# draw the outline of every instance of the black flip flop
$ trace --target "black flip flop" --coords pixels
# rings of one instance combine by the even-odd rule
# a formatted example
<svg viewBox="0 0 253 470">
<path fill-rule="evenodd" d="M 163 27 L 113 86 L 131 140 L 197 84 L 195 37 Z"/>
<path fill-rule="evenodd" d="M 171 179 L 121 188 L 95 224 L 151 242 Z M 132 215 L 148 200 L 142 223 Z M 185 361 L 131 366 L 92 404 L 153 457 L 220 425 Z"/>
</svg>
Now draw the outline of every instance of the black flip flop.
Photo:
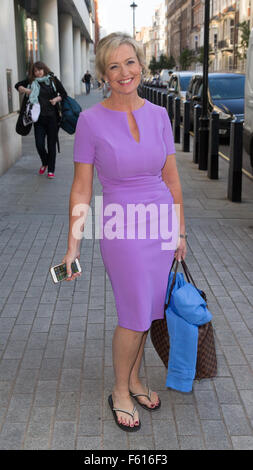
<svg viewBox="0 0 253 470">
<path fill-rule="evenodd" d="M 148 398 L 150 401 L 151 403 L 151 391 L 152 390 L 148 389 L 148 394 L 143 394 L 139 393 L 135 394 L 130 391 L 130 396 L 135 399 L 140 406 L 145 409 L 149 411 L 155 411 L 159 409 L 161 405 L 161 401 L 159 398 L 159 402 L 157 406 L 153 408 L 151 408 L 144 404 L 139 401 L 137 397 L 140 396 L 142 396 Z"/>
<path fill-rule="evenodd" d="M 119 428 L 127 432 L 134 432 L 138 431 L 141 427 L 141 424 L 139 420 L 139 426 L 132 426 L 134 427 L 123 425 L 123 424 L 118 422 L 116 411 L 120 411 L 125 413 L 129 415 L 133 418 L 136 411 L 136 407 L 134 407 L 132 413 L 121 409 L 115 408 L 114 409 L 113 403 L 112 396 L 111 394 L 108 398 L 108 402 L 110 407 L 112 411 L 115 422 Z"/>
</svg>

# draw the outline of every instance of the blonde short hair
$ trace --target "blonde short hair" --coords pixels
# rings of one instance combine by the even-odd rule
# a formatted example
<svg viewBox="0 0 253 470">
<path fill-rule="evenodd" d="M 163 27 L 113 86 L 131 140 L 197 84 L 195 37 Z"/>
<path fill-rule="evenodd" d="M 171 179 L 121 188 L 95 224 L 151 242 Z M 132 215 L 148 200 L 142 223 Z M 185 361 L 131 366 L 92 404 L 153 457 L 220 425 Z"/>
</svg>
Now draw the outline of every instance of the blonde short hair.
<svg viewBox="0 0 253 470">
<path fill-rule="evenodd" d="M 109 57 L 113 51 L 123 44 L 128 44 L 132 46 L 135 52 L 139 62 L 144 72 L 148 69 L 146 67 L 144 53 L 142 45 L 129 35 L 125 33 L 115 32 L 108 35 L 100 40 L 97 46 L 96 53 L 96 74 L 98 79 L 104 78 L 106 72 L 106 68 Z"/>
</svg>

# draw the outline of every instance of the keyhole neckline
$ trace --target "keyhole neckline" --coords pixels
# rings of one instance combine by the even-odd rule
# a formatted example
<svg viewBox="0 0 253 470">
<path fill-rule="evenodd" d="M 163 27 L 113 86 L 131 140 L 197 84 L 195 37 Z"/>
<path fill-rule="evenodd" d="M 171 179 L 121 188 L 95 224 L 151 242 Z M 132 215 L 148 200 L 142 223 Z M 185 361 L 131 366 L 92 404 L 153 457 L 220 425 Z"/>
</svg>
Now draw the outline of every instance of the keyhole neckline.
<svg viewBox="0 0 253 470">
<path fill-rule="evenodd" d="M 107 108 L 101 103 L 97 103 L 104 109 L 110 111 L 114 113 L 120 113 L 125 116 L 125 118 L 127 121 L 127 126 L 130 137 L 137 145 L 140 145 L 141 141 L 141 136 L 140 129 L 137 122 L 136 123 L 136 124 L 138 128 L 139 136 L 139 140 L 137 141 L 133 135 L 130 129 L 130 128 L 127 115 L 129 113 L 126 111 L 121 111 L 113 110 L 109 108 Z M 145 98 L 143 105 L 135 110 L 129 112 L 133 114 L 144 108 L 147 102 L 147 101 Z"/>
<path fill-rule="evenodd" d="M 104 109 L 115 113 L 122 113 L 127 114 L 128 112 L 129 111 L 125 111 L 113 110 L 111 109 L 106 107 L 100 102 L 101 103 L 97 103 Z M 129 112 L 134 113 L 144 108 L 146 104 L 147 100 L 145 99 L 144 98 L 144 102 L 141 107 L 138 108 L 134 110 L 130 111 Z"/>
</svg>

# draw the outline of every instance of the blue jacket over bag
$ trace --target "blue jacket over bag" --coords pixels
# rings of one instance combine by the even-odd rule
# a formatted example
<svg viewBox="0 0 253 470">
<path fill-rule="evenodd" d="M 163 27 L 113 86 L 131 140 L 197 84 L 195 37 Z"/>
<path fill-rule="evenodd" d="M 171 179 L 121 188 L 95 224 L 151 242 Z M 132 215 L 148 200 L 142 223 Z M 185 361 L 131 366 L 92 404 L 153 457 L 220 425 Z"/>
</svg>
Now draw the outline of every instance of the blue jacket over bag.
<svg viewBox="0 0 253 470">
<path fill-rule="evenodd" d="M 168 366 L 168 372 L 166 382 L 166 386 L 182 392 L 191 392 L 193 383 L 196 372 L 197 353 L 198 343 L 198 326 L 202 325 L 211 321 L 212 317 L 206 305 L 206 301 L 202 298 L 200 290 L 190 283 L 185 281 L 183 273 L 177 273 L 171 295 L 169 305 L 166 309 L 166 317 L 168 330 L 170 341 L 170 348 Z M 171 272 L 169 276 L 166 298 L 168 304 L 169 294 L 174 276 L 174 272 Z"/>
</svg>

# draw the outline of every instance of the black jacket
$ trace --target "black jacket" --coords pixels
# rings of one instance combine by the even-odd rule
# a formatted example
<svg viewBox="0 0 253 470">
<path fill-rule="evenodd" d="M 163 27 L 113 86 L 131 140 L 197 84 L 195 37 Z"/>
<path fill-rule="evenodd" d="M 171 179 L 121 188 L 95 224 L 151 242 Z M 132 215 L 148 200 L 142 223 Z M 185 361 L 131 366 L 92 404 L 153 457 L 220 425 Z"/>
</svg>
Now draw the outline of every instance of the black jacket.
<svg viewBox="0 0 253 470">
<path fill-rule="evenodd" d="M 65 98 L 67 97 L 67 93 L 62 84 L 58 78 L 52 74 L 51 79 L 54 83 L 56 90 L 56 92 L 51 84 L 52 89 L 53 97 L 57 97 L 59 94 L 63 100 Z M 18 92 L 19 85 L 24 87 L 27 88 L 29 84 L 29 80 L 25 79 L 15 84 L 15 88 L 16 88 Z M 59 121 L 61 117 L 61 113 L 60 109 L 61 109 L 60 103 L 57 103 L 55 107 L 57 116 L 57 118 Z"/>
</svg>

